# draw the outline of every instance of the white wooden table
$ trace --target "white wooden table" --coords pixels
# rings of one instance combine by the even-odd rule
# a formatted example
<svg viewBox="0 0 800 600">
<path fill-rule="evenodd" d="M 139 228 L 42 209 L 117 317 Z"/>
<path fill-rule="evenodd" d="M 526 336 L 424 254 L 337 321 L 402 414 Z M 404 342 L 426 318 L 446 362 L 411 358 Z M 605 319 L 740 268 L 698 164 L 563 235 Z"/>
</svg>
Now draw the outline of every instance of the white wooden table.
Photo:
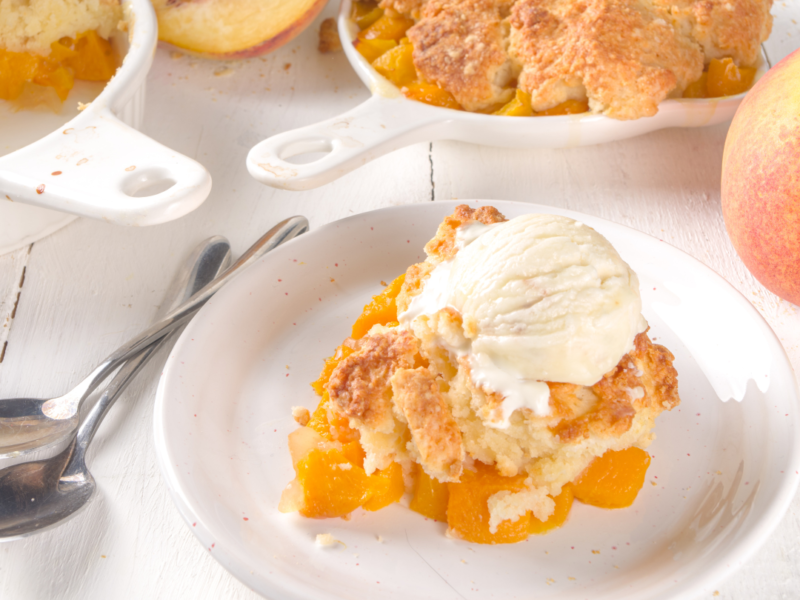
<svg viewBox="0 0 800 600">
<path fill-rule="evenodd" d="M 104 356 L 149 324 L 176 269 L 198 242 L 215 233 L 228 237 L 237 256 L 275 222 L 292 214 L 306 214 L 313 228 L 351 214 L 397 204 L 473 198 L 527 201 L 572 209 L 621 223 L 658 237 L 690 253 L 721 274 L 751 300 L 781 338 L 796 371 L 800 368 L 800 311 L 764 289 L 743 266 L 726 236 L 720 208 L 720 167 L 727 125 L 691 130 L 673 129 L 603 146 L 557 151 L 517 151 L 446 142 L 417 145 L 376 161 L 323 188 L 303 193 L 276 191 L 256 183 L 247 173 L 244 159 L 250 147 L 267 136 L 333 116 L 366 99 L 368 94 L 341 54 L 321 55 L 316 51 L 318 21 L 336 12 L 332 4 L 311 28 L 286 47 L 262 58 L 227 64 L 199 60 L 159 49 L 148 83 L 145 133 L 205 164 L 215 180 L 210 198 L 197 211 L 173 223 L 147 228 L 122 228 L 82 218 L 49 237 L 0 259 L 0 398 L 20 396 L 49 397 L 63 393 L 89 372 Z M 153 398 L 164 357 L 163 353 L 147 368 L 110 413 L 99 432 L 87 460 L 98 484 L 98 495 L 86 510 L 60 528 L 0 546 L 0 599 L 257 598 L 256 594 L 228 574 L 193 537 L 175 509 L 156 465 L 152 436 Z M 800 598 L 800 496 L 770 539 L 737 574 L 720 585 L 715 597 L 733 599 Z M 775 26 L 765 49 L 772 65 L 800 46 L 800 0 L 776 1 Z"/>
</svg>

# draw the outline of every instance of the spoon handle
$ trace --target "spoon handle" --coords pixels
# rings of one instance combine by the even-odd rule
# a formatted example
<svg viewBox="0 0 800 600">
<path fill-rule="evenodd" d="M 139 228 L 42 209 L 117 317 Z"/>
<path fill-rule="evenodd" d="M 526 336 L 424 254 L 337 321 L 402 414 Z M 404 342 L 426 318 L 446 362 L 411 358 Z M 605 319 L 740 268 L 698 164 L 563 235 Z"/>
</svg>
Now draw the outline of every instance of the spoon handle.
<svg viewBox="0 0 800 600">
<path fill-rule="evenodd" d="M 183 304 L 198 291 L 216 278 L 230 266 L 231 259 L 230 244 L 223 236 L 213 236 L 197 246 L 176 275 L 157 314 L 157 318 Z M 85 453 L 105 415 L 117 399 L 155 353 L 164 346 L 171 343 L 177 335 L 176 331 L 147 348 L 140 354 L 128 360 L 119 370 L 81 422 L 77 434 L 73 452 L 63 476 L 75 475 L 85 469 Z"/>
<path fill-rule="evenodd" d="M 148 347 L 188 321 L 230 278 L 268 252 L 308 230 L 308 220 L 301 216 L 295 216 L 282 221 L 271 229 L 248 249 L 234 265 L 191 297 L 188 301 L 169 313 L 165 318 L 152 326 L 107 357 L 97 368 L 68 395 L 69 401 L 64 403 L 63 398 L 47 401 L 42 408 L 42 413 L 53 419 L 66 419 L 77 413 L 81 403 L 97 386 L 105 378 L 124 361 L 141 352 Z"/>
<path fill-rule="evenodd" d="M 86 451 L 98 428 L 108 411 L 117 399 L 155 353 L 163 346 L 173 339 L 173 335 L 170 335 L 155 343 L 136 356 L 126 362 L 103 391 L 100 397 L 85 416 L 78 429 L 74 450 L 69 463 L 65 469 L 62 478 L 71 476 L 84 469 Z"/>
</svg>

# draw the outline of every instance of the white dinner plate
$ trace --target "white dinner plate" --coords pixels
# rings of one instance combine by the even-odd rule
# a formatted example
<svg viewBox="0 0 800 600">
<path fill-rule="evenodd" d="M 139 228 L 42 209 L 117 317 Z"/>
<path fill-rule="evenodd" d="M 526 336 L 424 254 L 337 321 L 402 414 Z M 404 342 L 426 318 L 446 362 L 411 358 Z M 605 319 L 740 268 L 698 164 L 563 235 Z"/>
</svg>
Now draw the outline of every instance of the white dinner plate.
<svg viewBox="0 0 800 600">
<path fill-rule="evenodd" d="M 612 511 L 575 503 L 567 523 L 559 530 L 512 545 L 482 546 L 445 538 L 445 527 L 396 504 L 372 514 L 358 509 L 349 520 L 311 520 L 276 510 L 281 492 L 294 475 L 287 447 L 287 435 L 297 427 L 291 416 L 291 406 L 314 408 L 318 399 L 308 384 L 318 376 L 323 361 L 346 336 L 364 304 L 410 264 L 424 259 L 423 246 L 457 202 L 439 202 L 402 206 L 361 214 L 325 226 L 280 247 L 235 279 L 209 302 L 184 332 L 167 362 L 156 397 L 155 434 L 159 463 L 183 518 L 206 549 L 230 572 L 251 588 L 272 599 L 432 599 L 483 598 L 629 600 L 682 598 L 709 591 L 756 551 L 781 519 L 796 491 L 799 470 L 797 388 L 790 365 L 778 340 L 753 307 L 723 279 L 691 257 L 654 238 L 608 221 L 550 207 L 498 201 L 492 203 L 509 217 L 531 212 L 557 213 L 579 219 L 605 235 L 638 273 L 651 336 L 675 353 L 682 405 L 658 418 L 646 483 L 632 508 Z M 326 548 L 315 546 L 315 536 L 327 532 L 343 543 Z M 715 393 L 743 396 L 743 401 L 722 402 Z"/>
</svg>

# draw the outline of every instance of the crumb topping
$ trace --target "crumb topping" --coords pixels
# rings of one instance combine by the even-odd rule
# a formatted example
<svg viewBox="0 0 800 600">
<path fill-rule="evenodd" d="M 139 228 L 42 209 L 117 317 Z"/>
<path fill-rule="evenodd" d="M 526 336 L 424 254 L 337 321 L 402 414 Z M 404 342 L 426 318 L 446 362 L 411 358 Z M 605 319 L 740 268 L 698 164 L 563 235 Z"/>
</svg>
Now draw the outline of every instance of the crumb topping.
<svg viewBox="0 0 800 600">
<path fill-rule="evenodd" d="M 575 443 L 593 436 L 608 437 L 621 435 L 630 429 L 637 411 L 648 408 L 658 413 L 665 409 L 669 410 L 679 403 L 677 391 L 677 372 L 672 365 L 673 355 L 664 347 L 651 342 L 645 332 L 636 337 L 634 350 L 622 358 L 618 365 L 589 390 L 596 401 L 588 408 L 578 398 L 576 387 L 568 384 L 548 383 L 551 390 L 551 402 L 562 419 L 551 431 L 564 443 Z"/>
<path fill-rule="evenodd" d="M 302 426 L 306 426 L 310 420 L 310 413 L 308 409 L 304 407 L 299 406 L 295 406 L 291 408 L 292 412 L 292 416 L 297 423 Z"/>
<path fill-rule="evenodd" d="M 474 111 L 504 101 L 504 89 L 516 74 L 514 66 L 506 52 L 505 25 L 503 20 L 508 13 L 510 2 L 502 0 L 431 0 L 423 7 L 421 20 L 406 33 L 414 48 L 413 55 L 414 65 L 422 78 L 448 90 L 465 109 Z"/>
<path fill-rule="evenodd" d="M 519 0 L 512 9 L 510 50 L 524 65 L 519 80 L 519 88 L 531 94 L 531 104 L 534 110 L 544 110 L 567 100 L 589 98 L 591 109 L 615 118 L 630 119 L 657 113 L 657 105 L 675 89 L 682 90 L 701 75 L 703 67 L 703 55 L 698 44 L 669 25 L 660 12 L 628 0 L 587 0 L 583 3 L 560 0 Z"/>
<path fill-rule="evenodd" d="M 568 100 L 588 101 L 591 111 L 622 120 L 655 115 L 659 101 L 681 94 L 688 84 L 700 78 L 703 68 L 712 58 L 731 57 L 740 68 L 757 66 L 761 43 L 771 34 L 770 0 L 517 0 L 382 0 L 381 6 L 415 18 L 418 22 L 406 33 L 414 47 L 413 64 L 423 80 L 435 83 L 452 94 L 465 109 L 472 111 L 491 110 L 512 98 L 515 86 L 531 95 L 531 109 L 542 112 Z"/>
<path fill-rule="evenodd" d="M 425 366 L 415 369 L 398 369 L 391 380 L 394 402 L 407 422 L 414 442 L 419 452 L 422 466 L 429 475 L 441 481 L 458 481 L 462 471 L 462 465 L 465 455 L 460 432 L 457 424 L 444 397 L 440 391 L 434 375 Z"/>
<path fill-rule="evenodd" d="M 321 53 L 331 53 L 341 51 L 342 47 L 338 32 L 336 21 L 334 18 L 329 18 L 324 20 L 321 24 L 319 32 L 319 36 L 318 51 Z"/>
<path fill-rule="evenodd" d="M 392 409 L 390 378 L 398 368 L 408 368 L 413 366 L 413 356 L 418 352 L 418 342 L 409 331 L 392 329 L 384 333 L 368 335 L 357 342 L 355 352 L 342 360 L 333 372 L 327 386 L 332 403 L 340 413 L 351 419 L 358 427 L 366 426 L 375 431 L 382 432 L 392 432 L 394 425 Z"/>
</svg>

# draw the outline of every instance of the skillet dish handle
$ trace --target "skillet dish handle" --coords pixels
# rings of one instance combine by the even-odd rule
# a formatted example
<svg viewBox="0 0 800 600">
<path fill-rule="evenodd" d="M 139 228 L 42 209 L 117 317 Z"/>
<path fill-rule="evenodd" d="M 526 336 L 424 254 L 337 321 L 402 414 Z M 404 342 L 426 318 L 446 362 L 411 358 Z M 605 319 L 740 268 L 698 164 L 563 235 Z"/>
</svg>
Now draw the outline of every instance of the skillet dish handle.
<svg viewBox="0 0 800 600">
<path fill-rule="evenodd" d="M 117 224 L 141 226 L 161 223 L 183 216 L 197 207 L 205 200 L 211 190 L 211 177 L 205 168 L 195 161 L 162 145 L 122 122 L 106 107 L 89 105 L 86 110 L 62 128 L 36 142 L 0 159 L 0 198 L 103 220 Z"/>
<path fill-rule="evenodd" d="M 437 124 L 444 125 L 440 109 L 406 101 L 401 97 L 395 98 L 376 95 L 346 113 L 319 123 L 278 134 L 259 143 L 250 150 L 247 159 L 247 169 L 255 179 L 271 187 L 296 191 L 312 189 L 328 183 L 384 154 L 417 142 L 439 139 Z M 310 162 L 303 163 L 287 161 L 294 156 L 324 153 L 324 155 Z"/>
</svg>

